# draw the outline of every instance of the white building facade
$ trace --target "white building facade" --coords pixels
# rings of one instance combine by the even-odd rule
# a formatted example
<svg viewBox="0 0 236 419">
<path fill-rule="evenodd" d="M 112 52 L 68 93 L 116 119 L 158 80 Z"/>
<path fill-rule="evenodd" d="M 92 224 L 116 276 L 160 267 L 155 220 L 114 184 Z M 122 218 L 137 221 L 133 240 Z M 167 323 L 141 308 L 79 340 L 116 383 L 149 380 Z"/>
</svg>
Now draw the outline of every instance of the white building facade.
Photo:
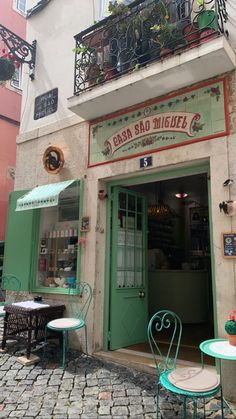
<svg viewBox="0 0 236 419">
<path fill-rule="evenodd" d="M 23 277 L 23 290 L 67 302 L 68 278 L 90 282 L 93 290 L 93 298 L 88 317 L 88 332 L 89 352 L 110 351 L 145 343 L 147 321 L 158 308 L 168 308 L 177 312 L 195 336 L 200 331 L 199 343 L 206 338 L 225 337 L 224 324 L 231 309 L 235 309 L 236 301 L 235 259 L 236 219 L 227 202 L 236 200 L 235 136 L 236 132 L 235 76 L 236 16 L 233 1 L 212 3 L 214 13 L 203 28 L 198 17 L 209 7 L 191 1 L 178 5 L 165 1 L 156 9 L 158 2 L 131 2 L 131 8 L 100 21 L 101 5 L 99 1 L 51 0 L 40 9 L 32 2 L 32 10 L 28 13 L 27 42 L 37 41 L 35 80 L 30 80 L 25 67 L 20 135 L 17 142 L 17 159 L 15 189 L 9 209 L 5 272 L 13 266 L 17 275 Z M 56 184 L 70 180 L 75 182 L 62 187 L 58 205 L 42 204 L 43 198 L 40 194 L 30 202 L 23 198 L 21 208 L 19 199 L 37 186 Z M 183 36 L 187 23 L 195 36 L 190 40 Z M 227 364 L 225 369 L 228 382 L 232 384 L 234 379 Z M 162 19 L 153 30 L 152 20 L 156 13 Z M 173 33 L 162 41 L 168 24 Z M 80 346 L 81 340 L 74 336 L 71 346 Z M 13 252 L 20 252 L 17 261 L 13 263 Z M 166 39 L 169 49 L 163 53 Z M 233 181 L 223 187 L 227 178 Z M 24 247 L 24 255 L 18 247 Z"/>
</svg>

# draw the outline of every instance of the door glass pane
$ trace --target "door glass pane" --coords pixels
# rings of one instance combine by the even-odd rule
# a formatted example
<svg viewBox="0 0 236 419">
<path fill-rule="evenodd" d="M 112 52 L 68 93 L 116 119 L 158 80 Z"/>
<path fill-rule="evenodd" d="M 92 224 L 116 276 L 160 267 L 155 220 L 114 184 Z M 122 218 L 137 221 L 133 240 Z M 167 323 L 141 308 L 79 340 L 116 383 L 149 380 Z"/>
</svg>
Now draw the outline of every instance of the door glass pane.
<svg viewBox="0 0 236 419">
<path fill-rule="evenodd" d="M 142 223 L 143 225 L 142 221 L 143 219 L 142 214 L 137 214 L 137 228 L 138 230 L 142 230 L 143 226 Z"/>
<path fill-rule="evenodd" d="M 127 254 L 126 263 L 126 268 L 129 269 L 134 269 L 135 267 L 134 258 L 135 254 L 135 250 L 134 247 L 127 247 L 127 249 L 126 256 Z"/>
<path fill-rule="evenodd" d="M 144 224 L 143 219 L 145 215 L 142 211 L 143 209 L 143 198 L 139 197 L 136 194 L 128 193 L 118 193 L 119 205 L 120 206 L 118 216 L 117 247 L 116 264 L 117 262 L 117 271 L 116 284 L 117 288 L 131 288 L 143 286 L 143 254 L 144 250 L 143 245 L 143 228 Z"/>
<path fill-rule="evenodd" d="M 119 208 L 122 209 L 126 209 L 126 194 L 122 192 L 120 193 L 119 194 Z"/>
<path fill-rule="evenodd" d="M 133 271 L 128 271 L 126 276 L 127 280 L 126 278 L 127 286 L 129 288 L 131 288 L 135 286 L 135 276 Z"/>
<path fill-rule="evenodd" d="M 125 272 L 123 271 L 117 271 L 117 287 L 119 288 L 123 288 L 125 285 Z"/>
<path fill-rule="evenodd" d="M 136 208 L 135 209 L 136 197 L 132 195 L 129 195 L 128 198 L 128 210 L 134 212 L 135 212 Z"/>
<path fill-rule="evenodd" d="M 125 246 L 121 247 L 123 246 L 118 246 L 117 257 L 117 268 L 120 269 L 120 268 L 124 269 L 125 267 Z"/>
<path fill-rule="evenodd" d="M 137 212 L 140 212 L 141 214 L 142 210 L 142 198 L 138 197 L 137 198 Z"/>
</svg>

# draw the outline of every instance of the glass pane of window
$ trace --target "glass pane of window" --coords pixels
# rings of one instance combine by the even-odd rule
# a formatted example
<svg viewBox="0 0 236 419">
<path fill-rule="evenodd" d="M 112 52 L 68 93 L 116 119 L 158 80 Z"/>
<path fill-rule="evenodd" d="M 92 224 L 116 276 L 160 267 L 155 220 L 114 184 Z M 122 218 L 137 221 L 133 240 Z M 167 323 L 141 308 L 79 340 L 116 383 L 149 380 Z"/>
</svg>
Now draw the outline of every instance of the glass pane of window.
<svg viewBox="0 0 236 419">
<path fill-rule="evenodd" d="M 76 284 L 77 260 L 78 244 L 79 203 L 79 185 L 73 183 L 72 187 L 69 187 L 60 194 L 58 206 L 41 209 L 40 216 L 40 236 L 38 262 L 38 271 L 36 287 L 67 288 L 70 284 L 73 288 Z"/>
<path fill-rule="evenodd" d="M 22 68 L 20 65 L 20 67 L 15 69 L 15 74 L 14 72 L 13 78 L 12 78 L 10 83 L 11 85 L 12 86 L 16 88 L 21 89 L 22 72 Z"/>
<path fill-rule="evenodd" d="M 21 11 L 22 12 L 26 12 L 26 0 L 17 0 L 17 9 Z"/>
<path fill-rule="evenodd" d="M 126 209 L 126 194 L 122 192 L 123 193 L 119 193 L 119 208 L 122 209 Z"/>
</svg>

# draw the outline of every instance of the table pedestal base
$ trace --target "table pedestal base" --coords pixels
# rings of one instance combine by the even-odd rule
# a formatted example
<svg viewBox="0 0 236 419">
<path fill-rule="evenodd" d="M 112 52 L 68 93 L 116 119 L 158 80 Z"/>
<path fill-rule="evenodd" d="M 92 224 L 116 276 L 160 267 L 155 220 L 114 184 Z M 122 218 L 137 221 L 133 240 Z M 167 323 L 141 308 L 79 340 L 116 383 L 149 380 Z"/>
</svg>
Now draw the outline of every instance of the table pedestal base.
<svg viewBox="0 0 236 419">
<path fill-rule="evenodd" d="M 28 358 L 25 356 L 18 357 L 16 360 L 20 363 L 25 366 L 29 366 L 39 362 L 40 360 L 40 358 L 38 356 L 31 354 L 29 358 Z"/>
</svg>

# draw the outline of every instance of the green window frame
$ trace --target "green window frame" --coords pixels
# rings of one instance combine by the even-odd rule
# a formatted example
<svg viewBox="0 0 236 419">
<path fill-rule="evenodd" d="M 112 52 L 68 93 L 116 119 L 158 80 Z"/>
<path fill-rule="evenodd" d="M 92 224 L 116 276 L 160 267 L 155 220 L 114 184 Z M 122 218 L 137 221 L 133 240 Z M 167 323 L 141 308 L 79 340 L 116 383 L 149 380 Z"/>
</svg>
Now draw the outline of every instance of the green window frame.
<svg viewBox="0 0 236 419">
<path fill-rule="evenodd" d="M 57 286 L 53 287 L 37 286 L 36 281 L 38 266 L 38 254 L 40 242 L 40 219 L 44 208 L 38 209 L 31 209 L 23 211 L 15 211 L 18 199 L 29 191 L 15 191 L 10 194 L 9 200 L 6 235 L 3 272 L 6 274 L 14 274 L 21 280 L 21 291 L 46 293 L 61 294 L 68 294 L 68 288 Z M 79 214 L 76 227 L 79 241 L 81 235 L 80 230 L 80 222 L 83 212 L 83 180 L 76 180 L 75 182 L 79 187 Z M 80 256 L 81 250 L 79 244 L 76 249 L 77 253 L 77 266 L 75 275 L 76 281 L 80 281 Z"/>
</svg>

